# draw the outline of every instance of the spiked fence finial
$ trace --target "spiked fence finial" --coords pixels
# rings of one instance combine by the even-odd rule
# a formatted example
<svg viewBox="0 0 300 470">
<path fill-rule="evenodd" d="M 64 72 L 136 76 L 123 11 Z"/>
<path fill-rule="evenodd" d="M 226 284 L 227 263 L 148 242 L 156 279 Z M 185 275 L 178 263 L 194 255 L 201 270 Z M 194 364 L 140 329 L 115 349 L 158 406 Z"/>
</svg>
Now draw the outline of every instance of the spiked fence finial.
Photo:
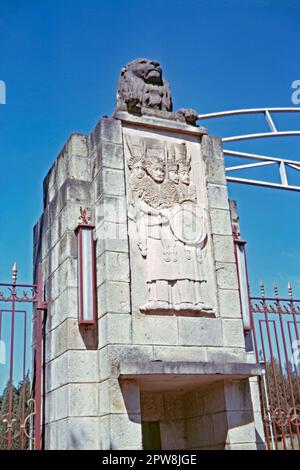
<svg viewBox="0 0 300 470">
<path fill-rule="evenodd" d="M 291 299 L 293 296 L 292 287 L 290 282 L 288 282 L 288 294 Z"/>
<path fill-rule="evenodd" d="M 277 285 L 276 285 L 275 281 L 273 281 L 273 285 L 274 293 L 276 298 L 279 298 L 279 294 Z"/>
<path fill-rule="evenodd" d="M 15 284 L 17 280 L 17 274 L 18 272 L 17 263 L 15 262 L 12 269 L 12 278 L 13 284 Z"/>
<path fill-rule="evenodd" d="M 262 297 L 265 297 L 265 290 L 264 283 L 261 279 L 260 284 L 260 292 Z"/>
</svg>

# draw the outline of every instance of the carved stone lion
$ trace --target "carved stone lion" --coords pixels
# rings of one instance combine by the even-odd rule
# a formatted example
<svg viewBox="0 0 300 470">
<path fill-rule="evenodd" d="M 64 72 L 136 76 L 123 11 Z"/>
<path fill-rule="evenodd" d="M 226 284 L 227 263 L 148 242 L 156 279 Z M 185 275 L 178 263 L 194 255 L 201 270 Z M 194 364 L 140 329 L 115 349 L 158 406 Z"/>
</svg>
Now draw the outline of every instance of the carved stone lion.
<svg viewBox="0 0 300 470">
<path fill-rule="evenodd" d="M 130 62 L 122 68 L 118 86 L 117 101 L 116 111 L 125 111 L 132 114 L 139 115 L 150 115 L 158 117 L 180 121 L 194 126 L 197 119 L 197 115 L 196 111 L 189 109 L 181 109 L 174 114 L 171 94 L 168 82 L 162 77 L 162 69 L 159 62 L 152 60 L 140 58 Z"/>
</svg>

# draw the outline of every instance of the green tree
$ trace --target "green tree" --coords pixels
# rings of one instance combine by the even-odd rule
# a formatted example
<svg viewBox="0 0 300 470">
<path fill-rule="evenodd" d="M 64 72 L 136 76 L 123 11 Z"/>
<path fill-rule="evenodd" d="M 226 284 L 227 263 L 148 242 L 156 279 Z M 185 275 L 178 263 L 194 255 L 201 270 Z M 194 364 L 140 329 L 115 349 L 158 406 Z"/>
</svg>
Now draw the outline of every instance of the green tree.
<svg viewBox="0 0 300 470">
<path fill-rule="evenodd" d="M 291 419 L 291 408 L 295 407 L 300 409 L 299 380 L 298 371 L 296 371 L 291 363 L 287 366 L 281 368 L 278 361 L 274 360 L 273 362 L 267 362 L 265 366 L 266 372 L 266 380 L 268 399 L 269 405 L 271 409 L 271 413 L 273 420 L 273 431 L 276 435 L 277 439 L 281 439 L 283 435 L 291 435 L 291 436 L 297 432 L 296 426 Z"/>
<path fill-rule="evenodd" d="M 20 425 L 24 423 L 25 419 L 30 413 L 30 405 L 28 401 L 30 397 L 30 383 L 29 374 L 27 373 L 26 377 L 17 386 L 13 385 L 12 390 L 12 406 L 11 410 L 16 419 L 13 425 L 12 431 L 12 435 L 16 435 L 20 429 Z M 0 449 L 7 449 L 8 441 L 3 436 L 7 436 L 7 425 L 4 421 L 9 411 L 10 393 L 10 385 L 8 381 L 0 398 Z M 29 449 L 29 440 L 24 431 L 20 431 L 22 432 L 12 440 L 12 450 Z M 30 420 L 27 420 L 26 427 L 27 433 L 29 433 Z"/>
</svg>

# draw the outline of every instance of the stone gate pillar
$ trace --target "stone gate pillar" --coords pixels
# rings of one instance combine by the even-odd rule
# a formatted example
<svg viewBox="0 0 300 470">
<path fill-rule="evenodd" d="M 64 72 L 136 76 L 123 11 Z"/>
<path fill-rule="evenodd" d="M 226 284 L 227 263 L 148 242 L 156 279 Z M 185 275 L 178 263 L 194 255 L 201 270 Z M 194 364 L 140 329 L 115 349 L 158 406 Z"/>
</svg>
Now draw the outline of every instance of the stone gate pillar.
<svg viewBox="0 0 300 470">
<path fill-rule="evenodd" d="M 195 125 L 196 111 L 183 109 L 173 113 L 170 91 L 157 62 L 144 59 L 131 62 L 122 71 L 119 84 L 116 110 L 113 118 L 102 118 L 90 135 L 73 134 L 58 157 L 44 182 L 44 212 L 35 229 L 35 261 L 41 260 L 49 309 L 45 329 L 45 414 L 45 447 L 52 449 L 140 449 L 144 448 L 181 449 L 253 449 L 264 444 L 255 377 L 261 372 L 251 353 L 246 352 L 221 139 L 209 136 L 207 130 Z M 81 207 L 86 207 L 95 226 L 97 309 L 97 325 L 79 327 L 77 317 L 77 259 L 75 230 Z"/>
</svg>

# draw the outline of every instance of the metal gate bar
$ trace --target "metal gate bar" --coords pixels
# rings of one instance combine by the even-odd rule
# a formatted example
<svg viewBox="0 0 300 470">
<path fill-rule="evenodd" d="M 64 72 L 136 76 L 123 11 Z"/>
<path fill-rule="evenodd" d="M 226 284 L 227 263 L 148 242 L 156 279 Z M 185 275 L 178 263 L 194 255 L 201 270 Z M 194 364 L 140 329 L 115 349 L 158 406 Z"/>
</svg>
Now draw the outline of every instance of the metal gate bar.
<svg viewBox="0 0 300 470">
<path fill-rule="evenodd" d="M 288 297 L 280 298 L 277 286 L 273 286 L 274 294 L 271 298 L 266 296 L 264 285 L 261 281 L 260 290 L 260 296 L 256 297 L 250 295 L 248 279 L 246 254 L 245 249 L 245 241 L 240 240 L 240 231 L 236 203 L 232 200 L 230 204 L 235 251 L 235 255 L 239 287 L 241 307 L 246 341 L 248 351 L 254 350 L 257 360 L 262 366 L 262 375 L 259 380 L 262 413 L 267 449 L 272 450 L 291 449 L 300 450 L 300 337 L 299 333 L 300 327 L 300 299 L 294 299 L 291 284 L 288 282 Z"/>
<path fill-rule="evenodd" d="M 263 416 L 266 439 L 268 449 L 295 449 L 300 450 L 300 385 L 299 381 L 300 363 L 300 346 L 299 337 L 300 315 L 300 299 L 293 299 L 292 289 L 289 283 L 287 298 L 280 298 L 276 285 L 274 289 L 274 297 L 266 297 L 263 283 L 260 287 L 261 297 L 250 297 L 250 309 L 255 352 L 257 359 L 264 367 L 263 374 L 260 380 L 260 386 Z"/>
<path fill-rule="evenodd" d="M 48 306 L 43 300 L 43 291 L 41 271 L 41 266 L 39 266 L 37 284 L 17 284 L 17 268 L 14 264 L 12 283 L 0 283 L 0 306 L 3 301 L 9 308 L 0 308 L 0 342 L 6 339 L 9 347 L 8 363 L 1 378 L 7 380 L 4 390 L 0 390 L 0 448 L 8 450 L 17 449 L 32 449 L 37 450 L 41 449 L 42 438 L 41 419 L 41 400 L 42 392 L 41 388 L 42 360 L 42 340 L 43 312 Z M 28 341 L 29 311 L 25 307 L 33 306 L 32 324 L 34 331 L 33 345 Z M 27 354 L 31 351 L 32 356 L 31 373 L 31 381 L 26 371 L 28 367 Z M 14 376 L 16 368 L 21 371 L 17 374 L 21 382 L 17 387 L 14 381 Z M 24 309 L 16 308 L 23 305 Z M 18 321 L 22 318 L 22 322 Z"/>
</svg>

